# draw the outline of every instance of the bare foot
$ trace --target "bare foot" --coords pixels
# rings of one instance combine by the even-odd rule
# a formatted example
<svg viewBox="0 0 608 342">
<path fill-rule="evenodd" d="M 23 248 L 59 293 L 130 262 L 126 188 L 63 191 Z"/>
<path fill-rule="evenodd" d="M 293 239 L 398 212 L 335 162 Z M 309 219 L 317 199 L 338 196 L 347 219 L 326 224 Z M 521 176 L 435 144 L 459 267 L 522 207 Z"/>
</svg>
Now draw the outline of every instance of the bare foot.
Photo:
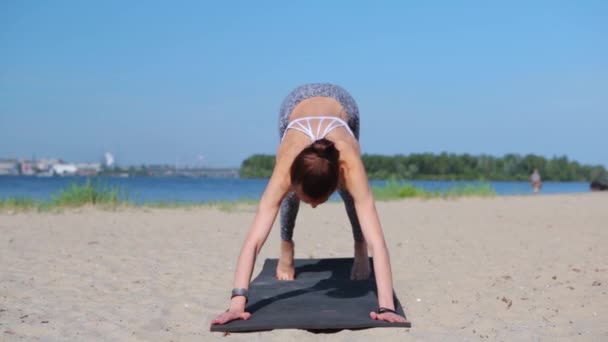
<svg viewBox="0 0 608 342">
<path fill-rule="evenodd" d="M 367 251 L 367 246 L 365 242 L 355 242 L 355 253 L 354 260 L 351 272 L 351 280 L 364 280 L 368 279 L 371 273 L 371 267 Z"/>
<path fill-rule="evenodd" d="M 295 276 L 295 271 L 293 259 L 294 257 L 294 245 L 293 241 L 281 241 L 281 252 L 279 261 L 277 267 L 276 272 L 276 276 L 278 280 L 294 280 Z"/>
<path fill-rule="evenodd" d="M 295 269 L 292 262 L 292 264 L 283 264 L 280 260 L 277 266 L 276 273 L 277 280 L 281 280 L 288 281 L 294 280 L 295 276 Z"/>
</svg>

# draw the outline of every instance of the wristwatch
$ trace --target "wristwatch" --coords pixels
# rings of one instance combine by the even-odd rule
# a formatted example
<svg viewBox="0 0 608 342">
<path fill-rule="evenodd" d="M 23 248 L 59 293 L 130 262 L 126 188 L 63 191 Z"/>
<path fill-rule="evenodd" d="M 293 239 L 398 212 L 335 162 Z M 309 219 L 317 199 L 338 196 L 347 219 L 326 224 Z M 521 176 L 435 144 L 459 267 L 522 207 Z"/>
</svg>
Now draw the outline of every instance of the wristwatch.
<svg viewBox="0 0 608 342">
<path fill-rule="evenodd" d="M 246 300 L 247 303 L 248 299 L 248 290 L 244 288 L 233 288 L 231 294 L 231 299 L 235 297 L 236 296 L 244 296 Z"/>
</svg>

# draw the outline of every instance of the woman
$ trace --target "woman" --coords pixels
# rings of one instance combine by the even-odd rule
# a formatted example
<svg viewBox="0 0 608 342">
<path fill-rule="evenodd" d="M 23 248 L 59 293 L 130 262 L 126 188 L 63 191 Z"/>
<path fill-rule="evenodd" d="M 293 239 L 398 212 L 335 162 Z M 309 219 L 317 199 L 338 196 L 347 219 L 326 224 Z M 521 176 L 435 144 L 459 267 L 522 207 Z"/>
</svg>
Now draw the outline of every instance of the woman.
<svg viewBox="0 0 608 342">
<path fill-rule="evenodd" d="M 343 199 L 353 231 L 354 241 L 354 262 L 351 274 L 352 279 L 366 279 L 371 275 L 367 247 L 372 251 L 378 294 L 379 310 L 369 313 L 372 319 L 393 322 L 406 322 L 405 318 L 394 312 L 392 277 L 389 257 L 372 194 L 361 158 L 358 140 L 359 132 L 359 114 L 355 100 L 343 89 L 333 84 L 307 84 L 297 88 L 288 95 L 281 106 L 279 122 L 281 141 L 278 149 L 275 168 L 260 201 L 255 217 L 241 249 L 237 264 L 230 306 L 228 310 L 217 317 L 211 324 L 224 324 L 233 320 L 247 319 L 251 316 L 245 310 L 249 285 L 256 257 L 264 244 L 280 209 L 281 215 L 281 253 L 276 272 L 277 279 L 288 281 L 294 279 L 294 245 L 292 236 L 300 201 L 314 207 L 325 202 L 336 189 Z"/>
</svg>

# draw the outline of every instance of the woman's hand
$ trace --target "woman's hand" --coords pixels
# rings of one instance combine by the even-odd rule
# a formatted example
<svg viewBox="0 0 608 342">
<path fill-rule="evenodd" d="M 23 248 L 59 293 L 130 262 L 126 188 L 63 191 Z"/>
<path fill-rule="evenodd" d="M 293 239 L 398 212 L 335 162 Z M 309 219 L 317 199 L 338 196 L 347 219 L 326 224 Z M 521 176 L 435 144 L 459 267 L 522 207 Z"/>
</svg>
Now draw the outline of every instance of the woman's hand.
<svg viewBox="0 0 608 342">
<path fill-rule="evenodd" d="M 405 323 L 410 322 L 404 318 L 404 317 L 392 312 L 386 312 L 379 314 L 375 312 L 371 311 L 373 312 L 370 312 L 370 317 L 374 320 L 382 320 L 387 322 L 396 323 Z"/>
<path fill-rule="evenodd" d="M 249 312 L 233 310 L 233 311 L 229 310 L 221 314 L 210 323 L 213 325 L 218 325 L 225 324 L 232 321 L 237 320 L 247 320 L 249 319 L 251 315 Z"/>
</svg>

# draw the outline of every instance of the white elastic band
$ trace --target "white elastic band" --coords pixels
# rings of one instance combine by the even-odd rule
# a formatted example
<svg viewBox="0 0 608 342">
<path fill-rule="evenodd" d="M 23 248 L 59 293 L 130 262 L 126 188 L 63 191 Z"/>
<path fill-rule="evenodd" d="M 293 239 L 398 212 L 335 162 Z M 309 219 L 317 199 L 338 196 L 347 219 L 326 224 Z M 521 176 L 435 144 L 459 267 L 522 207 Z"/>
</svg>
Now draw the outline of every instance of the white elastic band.
<svg viewBox="0 0 608 342">
<path fill-rule="evenodd" d="M 336 128 L 345 127 L 352 136 L 356 136 L 354 134 L 346 122 L 339 118 L 335 117 L 319 116 L 321 117 L 304 117 L 296 119 L 289 123 L 287 127 L 281 140 L 281 141 L 285 138 L 285 133 L 290 129 L 294 129 L 304 133 L 310 138 L 312 142 L 324 138 L 332 131 Z M 313 119 L 321 119 L 318 125 L 316 134 L 313 133 L 313 130 L 310 121 Z M 319 135 L 320 131 L 325 119 L 331 120 L 324 130 L 322 135 Z M 302 124 L 306 121 L 306 125 Z"/>
</svg>

